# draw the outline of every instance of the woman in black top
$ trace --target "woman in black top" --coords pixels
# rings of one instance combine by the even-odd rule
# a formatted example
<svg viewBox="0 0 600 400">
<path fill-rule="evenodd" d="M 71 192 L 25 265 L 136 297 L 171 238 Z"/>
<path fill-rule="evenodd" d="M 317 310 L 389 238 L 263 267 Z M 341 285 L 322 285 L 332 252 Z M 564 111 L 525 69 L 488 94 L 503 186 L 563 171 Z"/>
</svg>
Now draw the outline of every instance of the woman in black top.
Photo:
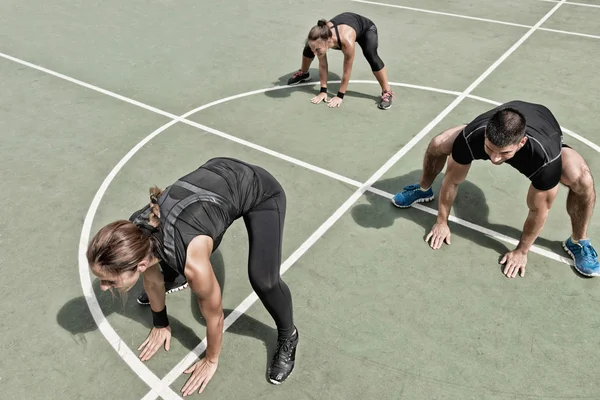
<svg viewBox="0 0 600 400">
<path fill-rule="evenodd" d="M 290 77 L 287 85 L 294 85 L 310 79 L 309 68 L 315 56 L 319 58 L 319 72 L 321 88 L 320 93 L 310 100 L 315 104 L 319 104 L 323 100 L 328 103 L 328 107 L 339 107 L 345 94 L 350 78 L 355 52 L 355 43 L 359 44 L 363 53 L 382 89 L 382 95 L 378 107 L 382 109 L 389 109 L 392 104 L 393 94 L 388 82 L 384 63 L 379 56 L 377 51 L 378 45 L 378 34 L 376 25 L 369 18 L 350 12 L 346 12 L 336 16 L 329 21 L 322 19 L 310 31 L 303 51 L 301 68 Z M 343 74 L 337 95 L 327 102 L 327 88 L 328 66 L 326 54 L 329 48 L 336 50 L 341 50 L 344 56 Z"/>
<path fill-rule="evenodd" d="M 202 391 L 216 371 L 221 346 L 224 318 L 221 300 L 221 292 L 210 262 L 211 253 L 217 249 L 226 230 L 237 218 L 243 218 L 249 235 L 249 253 L 248 272 L 251 285 L 274 320 L 278 330 L 277 349 L 268 370 L 269 380 L 275 384 L 280 384 L 289 376 L 294 366 L 298 334 L 294 326 L 291 294 L 280 275 L 282 240 L 286 207 L 286 198 L 283 188 L 272 175 L 260 167 L 230 158 L 215 158 L 178 180 L 163 191 L 157 188 L 150 189 L 150 204 L 138 211 L 128 220 L 116 221 L 102 228 L 88 245 L 87 256 L 91 271 L 100 279 L 102 291 L 112 288 L 126 291 L 133 287 L 141 274 L 152 312 L 154 327 L 141 347 L 141 361 L 149 360 L 164 343 L 168 351 L 171 334 L 166 311 L 164 278 L 160 265 L 184 276 L 198 298 L 198 304 L 207 324 L 207 347 L 205 356 L 185 372 L 192 373 L 182 390 L 184 395 L 192 394 L 198 388 Z"/>
</svg>

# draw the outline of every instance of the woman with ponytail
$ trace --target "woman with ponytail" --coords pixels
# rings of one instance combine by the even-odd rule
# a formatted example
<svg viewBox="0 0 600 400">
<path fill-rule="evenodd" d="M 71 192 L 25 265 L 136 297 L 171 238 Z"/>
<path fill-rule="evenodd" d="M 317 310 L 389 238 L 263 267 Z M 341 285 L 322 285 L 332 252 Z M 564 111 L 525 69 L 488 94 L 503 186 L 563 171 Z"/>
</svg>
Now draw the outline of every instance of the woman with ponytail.
<svg viewBox="0 0 600 400">
<path fill-rule="evenodd" d="M 274 320 L 278 331 L 277 349 L 268 369 L 269 381 L 274 384 L 281 384 L 294 369 L 296 348 L 299 336 L 293 321 L 292 300 L 290 290 L 280 276 L 283 231 L 286 208 L 286 198 L 284 190 L 274 177 L 261 167 L 230 158 L 213 158 L 163 190 L 150 188 L 150 203 L 133 214 L 129 220 L 115 221 L 100 229 L 90 242 L 87 251 L 87 258 L 92 273 L 99 279 L 101 290 L 115 289 L 126 291 L 133 287 L 141 275 L 151 308 L 154 328 L 139 348 L 141 361 L 149 360 L 162 345 L 169 351 L 171 335 L 165 300 L 165 282 L 167 274 L 182 276 L 197 297 L 200 310 L 206 321 L 207 348 L 205 356 L 186 371 L 192 374 L 182 389 L 183 396 L 191 394 L 198 389 L 201 393 L 216 371 L 221 347 L 224 318 L 221 300 L 221 291 L 210 262 L 210 255 L 216 250 L 229 226 L 237 219 L 243 218 L 249 237 L 248 274 L 252 287 Z"/>
<path fill-rule="evenodd" d="M 378 47 L 378 34 L 376 25 L 369 18 L 350 12 L 346 12 L 336 16 L 329 21 L 321 19 L 309 32 L 302 55 L 301 68 L 292 75 L 288 81 L 288 86 L 310 80 L 309 68 L 316 55 L 319 61 L 320 93 L 311 99 L 311 103 L 318 104 L 324 101 L 331 107 L 340 107 L 350 79 L 355 52 L 355 44 L 358 43 L 363 53 L 382 89 L 381 99 L 378 105 L 379 109 L 389 109 L 392 104 L 393 95 L 387 79 L 386 68 L 377 51 Z M 328 65 L 326 54 L 328 49 L 341 50 L 344 56 L 343 73 L 339 89 L 335 97 L 328 101 L 327 90 Z"/>
</svg>

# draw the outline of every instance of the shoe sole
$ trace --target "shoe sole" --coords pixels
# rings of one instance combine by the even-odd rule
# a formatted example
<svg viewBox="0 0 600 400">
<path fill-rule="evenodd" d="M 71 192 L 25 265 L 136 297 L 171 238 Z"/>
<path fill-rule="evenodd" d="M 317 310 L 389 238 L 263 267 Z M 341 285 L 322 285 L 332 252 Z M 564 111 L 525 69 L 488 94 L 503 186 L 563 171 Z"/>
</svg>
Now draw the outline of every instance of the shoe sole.
<svg viewBox="0 0 600 400">
<path fill-rule="evenodd" d="M 387 110 L 391 108 L 392 107 L 391 103 L 388 107 L 382 107 L 378 105 L 378 108 L 383 110 Z"/>
<path fill-rule="evenodd" d="M 293 86 L 301 83 L 310 81 L 311 78 L 310 77 L 306 79 L 303 79 L 299 81 L 292 83 L 288 83 L 288 86 Z"/>
<path fill-rule="evenodd" d="M 289 374 L 284 381 L 281 382 L 273 380 L 270 378 L 268 378 L 269 382 L 275 385 L 279 385 L 283 383 L 288 379 L 289 379 L 293 372 L 295 368 L 294 368 Z M 270 373 L 270 371 L 267 372 Z"/>
<path fill-rule="evenodd" d="M 595 277 L 600 276 L 600 273 L 596 273 L 588 274 L 581 271 L 577 268 L 574 254 L 570 251 L 566 245 L 566 242 L 562 242 L 562 246 L 563 248 L 569 255 L 573 260 L 575 269 L 581 274 L 588 277 Z"/>
<path fill-rule="evenodd" d="M 177 292 L 185 289 L 188 287 L 188 283 L 186 282 L 185 284 L 176 288 L 174 288 L 165 292 L 165 294 L 169 294 Z M 147 305 L 151 304 L 149 302 L 145 303 L 142 302 L 138 299 L 136 299 L 139 305 Z"/>
<path fill-rule="evenodd" d="M 418 203 L 422 203 L 432 201 L 434 198 L 434 196 L 430 196 L 432 197 L 423 198 L 415 200 L 414 202 L 409 205 L 404 206 L 400 205 L 397 204 L 393 198 L 392 197 L 392 201 L 393 205 L 399 208 L 408 208 L 412 206 L 413 204 Z"/>
</svg>

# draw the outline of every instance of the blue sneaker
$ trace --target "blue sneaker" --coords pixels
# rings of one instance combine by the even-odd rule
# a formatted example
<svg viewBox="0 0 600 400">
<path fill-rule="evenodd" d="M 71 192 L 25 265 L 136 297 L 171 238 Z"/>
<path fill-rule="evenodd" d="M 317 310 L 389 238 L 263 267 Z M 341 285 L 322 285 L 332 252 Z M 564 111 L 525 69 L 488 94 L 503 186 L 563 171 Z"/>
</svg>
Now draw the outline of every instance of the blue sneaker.
<svg viewBox="0 0 600 400">
<path fill-rule="evenodd" d="M 426 202 L 430 201 L 434 199 L 434 195 L 431 186 L 427 191 L 423 191 L 418 183 L 406 186 L 403 189 L 403 191 L 398 193 L 393 197 L 392 202 L 396 207 L 402 208 L 406 208 L 411 206 L 415 203 Z"/>
<path fill-rule="evenodd" d="M 593 247 L 591 246 L 590 239 L 582 240 L 575 244 L 570 237 L 562 243 L 564 250 L 573 258 L 576 270 L 586 276 L 600 276 L 600 263 L 597 259 L 598 255 Z"/>
</svg>

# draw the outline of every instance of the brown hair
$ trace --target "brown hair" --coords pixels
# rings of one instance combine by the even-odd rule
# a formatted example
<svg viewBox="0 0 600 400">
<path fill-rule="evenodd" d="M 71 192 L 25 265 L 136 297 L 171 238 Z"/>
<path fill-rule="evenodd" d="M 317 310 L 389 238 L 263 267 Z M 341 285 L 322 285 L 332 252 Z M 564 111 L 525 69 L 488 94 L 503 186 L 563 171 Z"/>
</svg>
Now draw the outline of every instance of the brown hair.
<svg viewBox="0 0 600 400">
<path fill-rule="evenodd" d="M 326 41 L 333 36 L 330 29 L 327 25 L 328 21 L 324 19 L 320 19 L 316 26 L 312 27 L 308 34 L 307 41 L 322 40 Z"/>
<path fill-rule="evenodd" d="M 128 220 L 121 220 L 115 221 L 105 226 L 98 231 L 89 244 L 86 255 L 89 264 L 98 266 L 110 274 L 120 274 L 127 271 L 133 271 L 142 260 L 152 254 L 156 254 L 159 241 L 151 234 L 158 228 L 160 221 L 160 211 L 158 203 L 158 198 L 162 192 L 160 188 L 154 187 L 149 190 L 150 194 L 150 204 L 151 212 L 148 219 L 148 224 L 142 224 L 138 225 Z"/>
</svg>

